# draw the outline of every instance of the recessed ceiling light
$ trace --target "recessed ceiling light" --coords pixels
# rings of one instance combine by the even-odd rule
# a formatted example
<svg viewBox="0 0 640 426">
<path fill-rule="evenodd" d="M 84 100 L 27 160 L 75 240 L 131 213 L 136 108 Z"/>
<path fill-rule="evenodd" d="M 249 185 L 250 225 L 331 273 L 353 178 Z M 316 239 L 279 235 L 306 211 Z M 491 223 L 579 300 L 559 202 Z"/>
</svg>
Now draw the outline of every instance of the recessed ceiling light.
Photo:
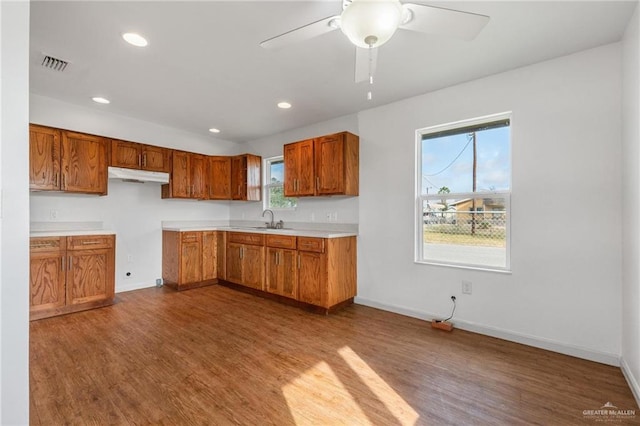
<svg viewBox="0 0 640 426">
<path fill-rule="evenodd" d="M 92 97 L 92 100 L 97 103 L 104 104 L 108 104 L 111 102 L 107 99 L 102 97 Z"/>
<path fill-rule="evenodd" d="M 212 133 L 220 133 L 220 130 L 216 128 L 211 128 L 208 130 Z"/>
<path fill-rule="evenodd" d="M 143 37 L 140 35 L 136 33 L 126 33 L 122 35 L 123 39 L 130 44 L 137 47 L 144 47 L 148 45 L 148 41 Z"/>
<path fill-rule="evenodd" d="M 292 107 L 292 105 L 288 102 L 283 102 L 285 101 L 277 103 L 277 106 L 282 109 L 288 109 Z"/>
</svg>

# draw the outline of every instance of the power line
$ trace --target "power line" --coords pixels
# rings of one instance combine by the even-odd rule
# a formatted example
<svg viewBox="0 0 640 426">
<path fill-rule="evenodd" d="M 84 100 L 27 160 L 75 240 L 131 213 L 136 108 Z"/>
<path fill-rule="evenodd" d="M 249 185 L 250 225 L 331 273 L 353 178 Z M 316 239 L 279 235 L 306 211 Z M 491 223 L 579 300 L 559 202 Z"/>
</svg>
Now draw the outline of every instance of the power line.
<svg viewBox="0 0 640 426">
<path fill-rule="evenodd" d="M 444 168 L 438 172 L 433 174 L 423 175 L 424 176 L 431 177 L 440 174 L 445 171 L 454 164 L 457 159 L 459 158 L 469 145 L 473 139 L 469 138 L 467 139 L 469 139 L 467 143 L 452 161 Z"/>
</svg>

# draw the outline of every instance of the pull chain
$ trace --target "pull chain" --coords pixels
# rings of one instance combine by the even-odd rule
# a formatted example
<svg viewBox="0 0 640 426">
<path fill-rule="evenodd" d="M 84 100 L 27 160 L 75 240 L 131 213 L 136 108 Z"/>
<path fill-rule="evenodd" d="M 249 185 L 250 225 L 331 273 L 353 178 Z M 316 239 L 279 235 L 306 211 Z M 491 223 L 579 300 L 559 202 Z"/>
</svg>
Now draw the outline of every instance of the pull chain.
<svg viewBox="0 0 640 426">
<path fill-rule="evenodd" d="M 374 67 L 373 60 L 374 60 L 373 56 L 373 52 L 374 46 L 378 41 L 377 37 L 372 35 L 367 37 L 363 40 L 368 44 L 369 48 L 368 49 L 368 67 L 369 85 L 369 89 L 367 95 L 367 100 L 370 101 L 372 100 L 373 78 L 373 65 Z"/>
</svg>

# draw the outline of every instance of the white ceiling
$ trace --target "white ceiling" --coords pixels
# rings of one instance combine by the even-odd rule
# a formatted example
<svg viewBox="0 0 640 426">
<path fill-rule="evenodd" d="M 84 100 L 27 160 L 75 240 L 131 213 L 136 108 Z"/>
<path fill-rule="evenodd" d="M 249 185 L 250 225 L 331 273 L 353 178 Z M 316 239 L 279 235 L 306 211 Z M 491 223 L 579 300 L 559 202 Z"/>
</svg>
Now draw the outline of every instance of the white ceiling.
<svg viewBox="0 0 640 426">
<path fill-rule="evenodd" d="M 366 100 L 367 82 L 355 84 L 353 78 L 355 49 L 339 30 L 276 51 L 260 48 L 260 42 L 283 32 L 340 12 L 342 3 L 338 1 L 274 1 L 153 2 L 31 1 L 31 54 L 30 89 L 33 93 L 208 135 L 210 126 L 223 130 L 216 138 L 242 142 L 341 116 L 470 80 L 620 40 L 637 1 L 463 2 L 419 2 L 425 4 L 487 15 L 492 19 L 475 40 L 468 42 L 399 30 L 389 42 L 380 48 L 372 102 Z M 40 66 L 42 53 L 70 61 L 65 72 L 51 71 Z M 120 36 L 129 31 L 140 32 L 150 41 L 147 48 L 135 48 L 125 43 Z M 110 105 L 96 105 L 90 99 L 94 96 L 102 96 L 112 100 Z M 277 109 L 276 102 L 288 99 L 294 106 L 289 110 Z"/>
</svg>

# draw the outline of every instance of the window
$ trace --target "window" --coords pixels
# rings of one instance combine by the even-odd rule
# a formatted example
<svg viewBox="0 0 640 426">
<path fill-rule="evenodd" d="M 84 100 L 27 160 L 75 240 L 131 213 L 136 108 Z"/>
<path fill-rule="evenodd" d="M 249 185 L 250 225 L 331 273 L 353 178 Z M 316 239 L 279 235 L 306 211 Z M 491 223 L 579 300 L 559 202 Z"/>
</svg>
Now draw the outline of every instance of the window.
<svg viewBox="0 0 640 426">
<path fill-rule="evenodd" d="M 297 205 L 297 198 L 289 198 L 284 196 L 284 161 L 282 156 L 265 159 L 264 198 L 264 209 L 277 209 L 281 210 L 286 209 L 295 209 Z"/>
<path fill-rule="evenodd" d="M 510 135 L 510 113 L 491 116 L 417 130 L 416 239 L 416 262 L 505 271 L 510 270 L 510 200 L 511 186 Z"/>
</svg>

